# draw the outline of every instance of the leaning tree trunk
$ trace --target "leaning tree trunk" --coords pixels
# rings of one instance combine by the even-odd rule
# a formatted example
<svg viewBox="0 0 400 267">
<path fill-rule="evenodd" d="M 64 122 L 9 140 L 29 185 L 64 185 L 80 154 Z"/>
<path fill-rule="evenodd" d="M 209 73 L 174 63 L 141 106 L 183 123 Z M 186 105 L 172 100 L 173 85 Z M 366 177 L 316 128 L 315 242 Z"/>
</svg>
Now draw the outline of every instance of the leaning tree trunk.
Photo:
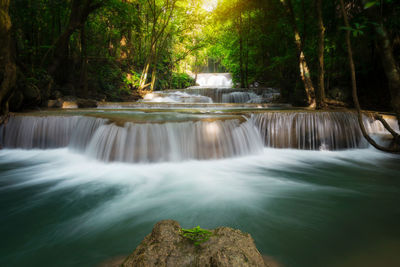
<svg viewBox="0 0 400 267">
<path fill-rule="evenodd" d="M 317 109 L 321 109 L 325 107 L 326 106 L 325 99 L 325 93 L 324 76 L 325 72 L 324 67 L 324 48 L 325 28 L 323 23 L 322 6 L 322 0 L 316 0 L 315 2 L 318 19 L 319 36 L 318 41 L 318 65 L 319 69 L 318 86 L 316 92 L 316 99 Z"/>
<path fill-rule="evenodd" d="M 139 84 L 139 89 L 138 87 L 139 94 L 143 94 L 144 90 L 151 84 L 146 84 L 148 78 L 148 74 L 150 70 L 150 66 L 152 63 L 152 59 L 154 56 L 153 48 L 152 50 L 151 48 L 150 54 L 147 59 L 143 69 L 142 72 Z"/>
<path fill-rule="evenodd" d="M 303 49 L 303 42 L 300 36 L 300 33 L 297 26 L 294 12 L 291 0 L 281 0 L 286 10 L 288 17 L 290 23 L 293 29 L 295 37 L 295 43 L 299 59 L 299 63 L 300 75 L 304 85 L 307 98 L 308 105 L 313 108 L 317 107 L 316 106 L 315 94 L 315 90 L 312 82 L 310 72 L 306 58 Z"/>
<path fill-rule="evenodd" d="M 351 74 L 353 100 L 357 111 L 359 125 L 363 135 L 368 142 L 377 149 L 385 152 L 394 153 L 400 153 L 400 149 L 398 146 L 399 139 L 399 135 L 394 131 L 390 127 L 386 122 L 386 121 L 379 116 L 375 116 L 375 118 L 381 121 L 384 126 L 392 135 L 394 140 L 392 141 L 393 146 L 388 148 L 382 146 L 376 143 L 369 135 L 364 125 L 363 120 L 363 116 L 361 108 L 359 102 L 357 92 L 357 88 L 355 68 L 351 44 L 350 33 L 350 26 L 344 4 L 343 0 L 340 0 L 340 5 L 342 14 L 346 28 L 347 28 L 346 33 L 346 41 L 348 53 L 348 57 Z"/>
<path fill-rule="evenodd" d="M 382 23 L 375 24 L 375 28 L 377 39 L 377 45 L 383 67 L 388 81 L 391 98 L 391 102 L 392 106 L 397 118 L 399 127 L 400 129 L 400 71 L 393 54 L 393 50 L 387 31 Z"/>
<path fill-rule="evenodd" d="M 376 42 L 380 57 L 384 70 L 386 76 L 388 81 L 391 98 L 391 102 L 397 118 L 400 129 L 400 70 L 399 66 L 396 62 L 393 52 L 392 44 L 385 26 L 384 25 L 377 6 L 375 6 L 367 9 L 365 14 L 369 17 L 370 20 L 374 22 L 374 28 L 376 35 Z M 368 1 L 362 0 L 364 6 Z"/>
<path fill-rule="evenodd" d="M 89 15 L 101 6 L 104 3 L 101 1 L 94 3 L 94 0 L 73 0 L 72 5 L 68 26 L 55 43 L 53 47 L 53 59 L 48 69 L 49 74 L 54 75 L 61 64 L 66 58 L 66 54 L 71 36 L 76 30 L 81 29 L 87 20 Z M 50 49 L 44 58 L 46 59 L 50 51 Z"/>
<path fill-rule="evenodd" d="M 16 76 L 16 66 L 13 60 L 11 50 L 11 21 L 10 17 L 8 13 L 9 8 L 10 0 L 0 0 L 0 117 L 0 125 L 3 121 L 2 117 L 8 114 L 8 100 L 11 94 L 11 90 L 15 84 Z"/>
</svg>

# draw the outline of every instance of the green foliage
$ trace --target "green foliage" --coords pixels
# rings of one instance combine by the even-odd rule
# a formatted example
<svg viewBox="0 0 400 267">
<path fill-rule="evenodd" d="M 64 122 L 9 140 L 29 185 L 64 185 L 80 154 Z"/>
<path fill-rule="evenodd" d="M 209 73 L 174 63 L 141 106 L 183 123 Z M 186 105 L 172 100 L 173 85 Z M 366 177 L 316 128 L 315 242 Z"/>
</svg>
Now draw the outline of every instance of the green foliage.
<svg viewBox="0 0 400 267">
<path fill-rule="evenodd" d="M 195 85 L 195 79 L 192 78 L 192 77 L 185 73 L 172 73 L 172 81 L 170 90 L 171 89 L 183 89 Z"/>
<path fill-rule="evenodd" d="M 187 73 L 191 74 L 213 70 L 232 73 L 234 82 L 238 84 L 244 78 L 242 86 L 250 86 L 256 82 L 262 86 L 273 86 L 280 87 L 287 101 L 301 103 L 303 89 L 299 77 L 299 67 L 293 29 L 281 1 L 277 0 L 219 0 L 216 10 L 206 10 L 202 7 L 207 0 L 157 0 L 153 1 L 139 0 L 102 0 L 103 5 L 90 14 L 85 24 L 71 35 L 68 46 L 64 52 L 66 57 L 59 71 L 52 77 L 57 88 L 72 84 L 79 95 L 79 88 L 87 88 L 89 97 L 111 100 L 123 100 L 139 87 L 139 82 L 147 62 L 150 61 L 146 84 L 155 76 L 155 90 L 182 88 L 194 85 L 194 81 Z M 396 60 L 400 62 L 400 6 L 397 0 L 382 0 L 350 1 L 346 0 L 351 28 L 343 28 L 343 22 L 337 11 L 337 1 L 323 1 L 322 14 L 326 30 L 325 43 L 326 89 L 349 88 L 347 61 L 343 30 L 350 30 L 354 38 L 354 56 L 361 88 L 371 88 L 371 93 L 382 87 L 383 73 L 374 45 L 375 41 L 374 28 L 381 22 L 391 37 Z M 54 0 L 39 0 L 35 1 L 13 0 L 10 4 L 10 12 L 17 64 L 29 82 L 39 87 L 48 78 L 40 72 L 47 72 L 52 63 L 56 41 L 66 30 L 71 14 L 72 1 Z M 314 10 L 315 0 L 291 0 L 297 27 L 304 42 L 303 49 L 309 65 L 312 80 L 316 86 L 318 70 L 318 25 Z M 371 21 L 370 13 L 375 13 L 376 21 Z M 373 99 L 380 99 L 385 90 L 381 94 Z"/>
<path fill-rule="evenodd" d="M 181 235 L 186 238 L 190 240 L 194 243 L 195 246 L 198 246 L 203 243 L 209 240 L 209 238 L 213 235 L 212 232 L 201 228 L 198 225 L 197 227 L 190 229 L 181 229 Z"/>
<path fill-rule="evenodd" d="M 365 4 L 364 7 L 366 9 L 370 8 L 376 5 L 379 5 L 380 4 L 380 0 L 373 0 L 375 1 L 370 1 Z"/>
<path fill-rule="evenodd" d="M 350 31 L 352 33 L 353 37 L 357 37 L 364 34 L 363 28 L 364 30 L 367 26 L 366 25 L 362 25 L 358 23 L 354 23 L 354 26 L 352 27 L 341 27 L 342 30 Z"/>
<path fill-rule="evenodd" d="M 130 72 L 123 75 L 123 80 L 124 84 L 128 87 L 134 88 L 138 88 L 139 87 L 140 77 L 141 76 L 140 73 L 133 71 L 134 72 Z"/>
</svg>

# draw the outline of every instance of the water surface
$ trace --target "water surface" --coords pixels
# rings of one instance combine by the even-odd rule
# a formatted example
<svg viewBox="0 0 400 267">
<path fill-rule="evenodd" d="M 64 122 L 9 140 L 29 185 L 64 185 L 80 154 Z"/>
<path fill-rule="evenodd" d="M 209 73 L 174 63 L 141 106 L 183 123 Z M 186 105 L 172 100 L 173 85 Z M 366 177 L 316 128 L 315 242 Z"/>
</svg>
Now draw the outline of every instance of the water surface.
<svg viewBox="0 0 400 267">
<path fill-rule="evenodd" d="M 271 256 L 286 266 L 400 266 L 400 230 L 399 226 L 400 218 L 400 157 L 381 153 L 371 149 L 349 150 L 336 152 L 265 149 L 258 155 L 221 160 L 192 161 L 173 163 L 143 164 L 102 163 L 66 149 L 48 150 L 0 150 L 0 216 L 2 241 L 0 247 L 0 266 L 95 266 L 112 258 L 131 253 L 157 221 L 164 219 L 176 219 L 185 227 L 200 225 L 205 228 L 212 228 L 224 225 L 238 228 L 252 234 L 260 251 L 264 254 Z"/>
</svg>

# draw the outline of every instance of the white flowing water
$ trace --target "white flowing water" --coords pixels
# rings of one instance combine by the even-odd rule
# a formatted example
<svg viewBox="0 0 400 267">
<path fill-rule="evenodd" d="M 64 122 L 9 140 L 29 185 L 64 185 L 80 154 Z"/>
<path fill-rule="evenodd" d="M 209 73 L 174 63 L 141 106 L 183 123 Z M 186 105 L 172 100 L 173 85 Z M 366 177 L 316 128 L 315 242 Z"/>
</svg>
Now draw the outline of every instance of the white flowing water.
<svg viewBox="0 0 400 267">
<path fill-rule="evenodd" d="M 195 87 L 191 87 L 184 90 L 184 92 L 189 94 L 205 96 L 211 98 L 214 103 L 271 103 L 276 99 L 280 97 L 280 90 L 273 88 L 257 88 L 247 89 L 225 88 L 213 88 Z"/>
<path fill-rule="evenodd" d="M 26 149 L 39 148 L 43 149 L 69 146 L 71 149 L 82 152 L 91 157 L 106 161 L 137 162 L 147 162 L 178 161 L 196 159 L 216 159 L 257 153 L 262 149 L 263 145 L 259 132 L 252 122 L 241 122 L 237 120 L 225 120 L 172 123 L 127 123 L 123 126 L 118 126 L 103 119 L 88 117 L 66 117 L 62 116 L 50 117 L 26 117 L 18 116 L 11 119 L 6 126 L 0 128 L 0 144 L 7 148 L 22 148 Z"/>
<path fill-rule="evenodd" d="M 262 99 L 261 96 L 251 92 L 231 92 L 233 93 L 223 94 L 222 97 L 222 102 L 225 103 L 262 103 Z"/>
<path fill-rule="evenodd" d="M 194 86 L 186 89 L 176 90 L 155 91 L 146 95 L 142 102 L 149 103 L 252 103 L 256 104 L 267 103 L 271 103 L 280 97 L 280 90 L 275 88 L 258 88 L 242 89 L 232 88 L 232 76 L 228 73 L 202 73 L 197 75 L 197 84 L 200 86 Z"/>
<path fill-rule="evenodd" d="M 253 154 L 261 151 L 262 147 L 262 142 L 259 133 L 251 122 L 240 123 L 238 120 L 230 120 L 228 121 L 172 123 L 158 124 L 139 124 L 127 123 L 124 127 L 120 127 L 113 125 L 104 125 L 100 127 L 92 139 L 87 149 L 87 154 L 95 158 L 106 161 L 135 162 L 150 162 L 183 161 L 193 159 L 214 159 Z"/>
<path fill-rule="evenodd" d="M 213 103 L 212 99 L 210 97 L 199 95 L 194 95 L 183 92 L 178 91 L 174 92 L 169 92 L 155 91 L 157 92 L 150 93 L 145 96 L 143 100 L 143 102 L 157 103 Z"/>
<path fill-rule="evenodd" d="M 400 231 L 398 225 L 400 220 L 398 205 L 400 198 L 400 157 L 368 149 L 340 151 L 314 151 L 265 149 L 256 155 L 220 160 L 175 162 L 152 164 L 141 164 L 103 163 L 64 149 L 46 150 L 0 150 L 0 234 L 3 240 L 0 244 L 0 266 L 56 266 L 60 267 L 79 266 L 97 267 L 101 263 L 118 256 L 125 256 L 131 253 L 158 220 L 176 219 L 186 228 L 197 226 L 210 229 L 221 226 L 230 226 L 252 234 L 261 253 L 271 256 L 287 267 L 364 267 L 373 262 L 380 263 L 374 266 L 399 266 Z"/>
<path fill-rule="evenodd" d="M 231 74 L 227 73 L 200 73 L 202 74 L 197 74 L 197 78 L 196 83 L 203 87 L 217 88 L 218 87 L 227 87 L 229 88 L 233 86 Z"/>
<path fill-rule="evenodd" d="M 264 146 L 278 148 L 293 148 L 307 150 L 335 150 L 344 149 L 367 148 L 368 144 L 363 138 L 358 125 L 357 118 L 354 113 L 339 112 L 266 112 L 254 114 L 241 120 L 235 119 L 222 119 L 176 122 L 156 123 L 139 123 L 127 122 L 122 125 L 117 125 L 106 119 L 82 116 L 18 116 L 10 118 L 8 124 L 0 127 L 0 145 L 5 148 L 42 149 L 66 147 L 102 161 L 137 162 L 144 163 L 195 160 L 204 160 L 226 158 L 254 154 L 262 150 Z M 388 133 L 379 122 L 375 122 L 364 116 L 364 123 L 372 134 L 374 134 L 379 142 L 385 142 L 381 137 Z M 397 131 L 397 124 L 395 120 L 388 120 Z"/>
<path fill-rule="evenodd" d="M 400 218 L 398 206 L 400 199 L 400 156 L 378 152 L 368 146 L 361 136 L 355 113 L 345 112 L 262 111 L 252 114 L 245 110 L 205 112 L 204 107 L 198 111 L 185 110 L 180 112 L 139 110 L 90 110 L 66 111 L 57 115 L 45 112 L 11 117 L 6 125 L 0 126 L 0 204 L 0 266 L 30 266 L 59 267 L 80 266 L 97 267 L 105 261 L 130 254 L 159 220 L 176 219 L 185 229 L 199 225 L 204 228 L 227 226 L 238 228 L 252 235 L 259 250 L 287 267 L 365 267 L 374 262 L 379 266 L 400 266 L 400 231 L 398 225 Z M 384 142 L 387 132 L 380 123 L 364 116 L 364 123 L 377 140 Z M 388 119 L 389 123 L 398 130 L 396 120 Z"/>
</svg>

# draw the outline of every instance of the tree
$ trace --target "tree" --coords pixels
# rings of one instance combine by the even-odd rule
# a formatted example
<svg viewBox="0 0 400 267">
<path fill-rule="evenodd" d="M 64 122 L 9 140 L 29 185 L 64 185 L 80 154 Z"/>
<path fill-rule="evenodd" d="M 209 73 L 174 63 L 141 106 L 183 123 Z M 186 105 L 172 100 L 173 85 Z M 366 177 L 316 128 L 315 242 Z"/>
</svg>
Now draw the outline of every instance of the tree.
<svg viewBox="0 0 400 267">
<path fill-rule="evenodd" d="M 381 116 L 377 115 L 376 114 L 374 118 L 379 120 L 390 133 L 393 137 L 392 147 L 384 147 L 375 142 L 375 140 L 370 137 L 364 125 L 363 120 L 363 114 L 359 103 L 357 91 L 357 84 L 355 68 L 353 57 L 353 53 L 351 43 L 351 39 L 350 35 L 351 33 L 351 29 L 343 0 L 340 0 L 340 7 L 346 29 L 346 41 L 348 54 L 348 58 L 351 75 L 352 87 L 352 93 L 355 106 L 357 110 L 358 120 L 360 128 L 365 139 L 373 146 L 377 149 L 385 152 L 394 153 L 400 153 L 400 137 L 387 123 Z"/>
<path fill-rule="evenodd" d="M 155 0 L 147 0 L 148 8 L 150 12 L 146 18 L 150 18 L 147 23 L 151 24 L 150 41 L 148 45 L 148 52 L 146 61 L 142 71 L 138 90 L 140 93 L 149 86 L 151 85 L 151 83 L 147 84 L 148 75 L 150 68 L 152 64 L 156 66 L 158 58 L 159 49 L 158 45 L 164 45 L 165 32 L 173 15 L 173 14 L 177 0 L 164 0 L 160 2 Z M 154 69 L 154 74 L 156 73 Z"/>
<path fill-rule="evenodd" d="M 77 30 L 82 28 L 87 20 L 89 15 L 104 4 L 104 1 L 88 0 L 73 0 L 71 6 L 71 11 L 68 24 L 66 28 L 62 34 L 58 38 L 54 45 L 50 50 L 54 50 L 52 63 L 48 69 L 49 74 L 54 75 L 61 63 L 66 58 L 68 49 L 68 45 L 70 40 L 71 35 Z"/>
<path fill-rule="evenodd" d="M 388 81 L 391 100 L 392 106 L 396 114 L 398 122 L 400 129 L 400 69 L 398 65 L 394 56 L 393 50 L 393 46 L 386 28 L 384 24 L 378 8 L 378 1 L 371 1 L 363 0 L 366 9 L 366 14 L 371 21 L 376 34 L 376 42 L 382 64 L 386 77 Z"/>
<path fill-rule="evenodd" d="M 298 57 L 299 63 L 300 75 L 303 82 L 307 98 L 308 105 L 312 108 L 316 108 L 315 91 L 311 77 L 310 71 L 303 48 L 305 48 L 297 26 L 294 12 L 291 0 L 281 0 L 286 10 L 288 19 L 292 27 L 294 34 L 294 39 L 297 50 Z"/>
<path fill-rule="evenodd" d="M 318 86 L 316 92 L 316 103 L 317 109 L 320 109 L 325 107 L 326 106 L 325 99 L 325 88 L 324 81 L 325 79 L 324 58 L 325 42 L 324 44 L 325 34 L 325 28 L 323 23 L 322 4 L 322 0 L 315 0 L 315 2 L 318 24 L 319 33 L 318 42 L 318 68 L 319 72 L 318 81 Z"/>
<path fill-rule="evenodd" d="M 11 38 L 11 20 L 8 13 L 10 1 L 8 0 L 0 0 L 0 61 L 0 116 L 7 115 L 8 111 L 8 100 L 10 96 L 12 88 L 15 84 L 16 76 L 16 67 L 12 57 Z M 0 120 L 0 124 L 3 122 Z"/>
</svg>

